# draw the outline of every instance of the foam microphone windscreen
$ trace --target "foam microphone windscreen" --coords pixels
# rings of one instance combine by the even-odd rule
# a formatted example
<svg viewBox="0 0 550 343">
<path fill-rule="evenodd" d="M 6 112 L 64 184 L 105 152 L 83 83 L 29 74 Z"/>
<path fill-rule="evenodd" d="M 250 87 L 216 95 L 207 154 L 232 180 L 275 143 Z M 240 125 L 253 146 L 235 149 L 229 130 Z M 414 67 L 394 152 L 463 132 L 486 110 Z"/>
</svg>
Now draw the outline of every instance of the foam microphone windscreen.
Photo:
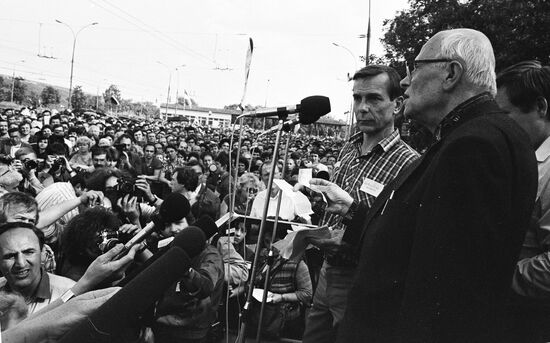
<svg viewBox="0 0 550 343">
<path fill-rule="evenodd" d="M 190 210 L 190 206 L 189 202 L 186 197 L 179 193 L 174 192 L 169 194 L 164 200 L 160 207 L 159 212 L 160 216 L 165 223 L 171 223 L 176 222 L 182 219 L 187 216 Z"/>
<path fill-rule="evenodd" d="M 204 232 L 199 228 L 195 226 L 189 226 L 175 236 L 171 246 L 176 246 L 182 249 L 187 253 L 190 258 L 197 256 L 204 250 L 206 243 L 206 237 Z"/>
<path fill-rule="evenodd" d="M 203 232 L 207 240 L 209 239 L 213 236 L 218 232 L 218 227 L 214 221 L 210 216 L 206 215 L 202 215 L 199 219 L 195 221 L 192 225 L 197 227 L 201 229 Z"/>
<path fill-rule="evenodd" d="M 175 236 L 170 246 L 164 247 L 160 249 L 141 266 L 137 268 L 120 281 L 118 285 L 122 287 L 126 286 L 131 281 L 162 256 L 172 247 L 177 247 L 183 249 L 191 259 L 200 254 L 205 247 L 206 243 L 206 237 L 202 230 L 197 227 L 190 226 L 186 228 Z"/>
<path fill-rule="evenodd" d="M 149 307 L 158 300 L 169 287 L 186 274 L 190 266 L 190 258 L 184 250 L 178 247 L 172 247 L 166 253 L 137 276 L 88 317 L 84 322 L 68 332 L 59 342 L 64 343 L 81 343 L 114 342 L 118 335 L 137 325 L 139 317 L 144 314 Z"/>
<path fill-rule="evenodd" d="M 301 124 L 310 124 L 315 122 L 322 116 L 329 113 L 331 111 L 331 107 L 329 98 L 325 96 L 310 96 L 303 99 L 300 104 L 300 112 L 299 116 Z"/>
</svg>

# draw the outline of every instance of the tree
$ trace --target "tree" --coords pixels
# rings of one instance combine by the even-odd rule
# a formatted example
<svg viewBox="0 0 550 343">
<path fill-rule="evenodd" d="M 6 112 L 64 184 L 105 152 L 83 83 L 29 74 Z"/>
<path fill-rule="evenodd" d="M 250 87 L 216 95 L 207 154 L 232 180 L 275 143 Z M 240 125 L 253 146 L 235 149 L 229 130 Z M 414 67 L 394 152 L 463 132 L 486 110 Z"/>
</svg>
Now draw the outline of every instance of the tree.
<svg viewBox="0 0 550 343">
<path fill-rule="evenodd" d="M 27 86 L 24 82 L 23 83 L 24 79 L 20 77 L 16 77 L 14 81 L 13 90 L 13 101 L 19 104 L 20 104 L 24 101 L 26 97 L 26 92 Z"/>
<path fill-rule="evenodd" d="M 82 90 L 82 86 L 75 86 L 73 89 L 71 97 L 71 106 L 74 110 L 78 110 L 82 109 L 86 107 L 86 96 Z"/>
<path fill-rule="evenodd" d="M 58 90 L 51 86 L 46 86 L 42 91 L 40 95 L 41 102 L 46 106 L 52 104 L 58 104 L 60 101 L 60 95 L 58 91 Z"/>
<path fill-rule="evenodd" d="M 39 107 L 41 103 L 41 98 L 35 91 L 31 91 L 27 98 L 28 101 L 31 106 L 35 107 Z"/>
<path fill-rule="evenodd" d="M 525 0 L 521 1 L 507 0 L 409 0 L 410 9 L 402 11 L 394 18 L 384 22 L 386 32 L 382 41 L 386 48 L 386 54 L 384 58 L 386 62 L 396 67 L 404 76 L 404 61 L 412 61 L 420 51 L 423 44 L 438 31 L 454 28 L 471 28 L 483 32 L 490 39 L 494 49 L 497 65 L 497 71 L 517 62 L 528 59 L 536 59 L 545 64 L 550 63 L 550 37 L 547 33 L 547 29 L 550 25 L 550 2 L 545 0 Z"/>
<path fill-rule="evenodd" d="M 105 91 L 103 95 L 105 104 L 111 104 L 111 97 L 113 97 L 119 101 L 122 99 L 120 91 L 116 85 L 112 84 Z"/>
</svg>

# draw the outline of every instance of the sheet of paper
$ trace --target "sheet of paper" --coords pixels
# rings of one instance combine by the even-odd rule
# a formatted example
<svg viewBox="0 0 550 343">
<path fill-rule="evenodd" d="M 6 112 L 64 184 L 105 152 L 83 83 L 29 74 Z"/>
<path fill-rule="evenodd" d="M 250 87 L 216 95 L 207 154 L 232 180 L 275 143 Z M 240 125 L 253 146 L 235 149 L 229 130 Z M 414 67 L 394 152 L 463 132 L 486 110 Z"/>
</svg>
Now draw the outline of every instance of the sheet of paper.
<svg viewBox="0 0 550 343">
<path fill-rule="evenodd" d="M 331 237 L 330 230 L 326 227 L 319 228 L 302 228 L 297 231 L 289 232 L 284 239 L 279 241 L 274 244 L 283 258 L 291 260 L 298 260 L 310 245 L 309 240 L 312 238 L 323 239 L 327 239 Z"/>
<path fill-rule="evenodd" d="M 298 179 L 298 183 L 303 184 L 301 185 L 308 186 L 308 188 L 310 184 L 310 180 L 312 179 L 312 169 L 310 168 L 302 168 L 300 169 L 299 170 Z"/>
<path fill-rule="evenodd" d="M 253 297 L 258 301 L 262 303 L 264 290 L 259 288 L 254 288 L 253 291 Z M 268 290 L 266 301 L 268 303 L 273 301 L 273 293 L 269 291 Z"/>
<path fill-rule="evenodd" d="M 282 179 L 274 179 L 273 182 L 286 194 L 292 197 L 294 197 L 295 193 L 292 186 L 286 181 Z"/>
</svg>

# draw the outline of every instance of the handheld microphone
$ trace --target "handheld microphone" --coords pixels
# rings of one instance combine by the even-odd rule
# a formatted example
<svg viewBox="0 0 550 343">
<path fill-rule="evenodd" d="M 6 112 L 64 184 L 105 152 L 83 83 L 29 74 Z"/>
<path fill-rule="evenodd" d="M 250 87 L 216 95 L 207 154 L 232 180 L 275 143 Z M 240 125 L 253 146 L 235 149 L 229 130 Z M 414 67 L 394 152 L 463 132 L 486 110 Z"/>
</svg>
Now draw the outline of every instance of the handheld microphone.
<svg viewBox="0 0 550 343">
<path fill-rule="evenodd" d="M 188 254 L 182 249 L 178 247 L 172 247 L 169 251 L 146 269 L 126 286 L 114 295 L 82 323 L 63 336 L 60 343 L 112 342 L 117 341 L 117 337 L 130 328 L 137 325 L 139 317 L 144 314 L 146 310 L 160 298 L 168 288 L 187 273 L 191 264 Z"/>
<path fill-rule="evenodd" d="M 130 239 L 129 241 L 125 243 L 122 250 L 114 259 L 118 260 L 122 257 L 135 245 L 140 243 L 148 237 L 155 231 L 163 228 L 164 223 L 159 216 L 153 216 L 151 222 L 150 222 Z"/>
<path fill-rule="evenodd" d="M 128 284 L 147 268 L 166 253 L 171 247 L 177 247 L 185 251 L 191 259 L 200 254 L 204 249 L 206 242 L 206 238 L 203 230 L 195 226 L 190 226 L 176 235 L 169 246 L 162 248 L 140 266 L 126 276 L 119 282 L 118 286 L 124 287 Z"/>
<path fill-rule="evenodd" d="M 124 245 L 123 250 L 114 259 L 119 259 L 123 256 L 135 245 L 140 243 L 148 237 L 155 231 L 162 230 L 164 224 L 179 220 L 187 215 L 190 210 L 190 205 L 187 199 L 182 195 L 178 193 L 171 193 L 166 198 L 160 208 L 158 216 L 153 216 L 151 221 L 141 230 L 136 234 Z"/>
<path fill-rule="evenodd" d="M 244 113 L 243 115 L 248 117 L 259 118 L 269 117 L 273 116 L 277 116 L 280 118 L 286 118 L 289 114 L 298 113 L 311 113 L 324 112 L 323 115 L 330 112 L 330 105 L 329 98 L 324 96 L 310 96 L 301 100 L 300 104 L 275 108 L 271 108 L 261 109 L 255 111 Z"/>
<path fill-rule="evenodd" d="M 312 102 L 312 104 L 304 108 L 304 110 L 299 113 L 298 116 L 290 120 L 285 121 L 282 125 L 282 131 L 288 131 L 292 128 L 298 124 L 302 124 L 307 125 L 315 122 L 322 116 L 328 114 L 331 110 L 330 101 L 328 97 L 316 96 L 316 100 Z M 276 125 L 265 131 L 260 134 L 260 136 L 263 135 L 278 131 L 280 127 Z"/>
</svg>

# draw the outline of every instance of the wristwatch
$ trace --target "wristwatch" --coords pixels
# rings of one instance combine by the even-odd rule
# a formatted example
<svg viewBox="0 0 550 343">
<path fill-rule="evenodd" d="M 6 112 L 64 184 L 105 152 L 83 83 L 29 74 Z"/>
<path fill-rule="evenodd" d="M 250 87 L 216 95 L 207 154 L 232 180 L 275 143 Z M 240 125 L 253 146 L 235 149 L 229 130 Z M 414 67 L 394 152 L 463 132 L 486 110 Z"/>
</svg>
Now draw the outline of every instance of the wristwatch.
<svg viewBox="0 0 550 343">
<path fill-rule="evenodd" d="M 158 199 L 155 194 L 154 196 L 153 194 L 153 198 L 150 202 L 149 200 L 149 205 L 152 206 L 154 206 Z"/>
<path fill-rule="evenodd" d="M 355 214 L 357 210 L 358 204 L 356 201 L 353 201 L 344 217 L 343 216 L 342 223 L 347 226 L 348 226 L 352 223 L 352 219 Z"/>
</svg>

